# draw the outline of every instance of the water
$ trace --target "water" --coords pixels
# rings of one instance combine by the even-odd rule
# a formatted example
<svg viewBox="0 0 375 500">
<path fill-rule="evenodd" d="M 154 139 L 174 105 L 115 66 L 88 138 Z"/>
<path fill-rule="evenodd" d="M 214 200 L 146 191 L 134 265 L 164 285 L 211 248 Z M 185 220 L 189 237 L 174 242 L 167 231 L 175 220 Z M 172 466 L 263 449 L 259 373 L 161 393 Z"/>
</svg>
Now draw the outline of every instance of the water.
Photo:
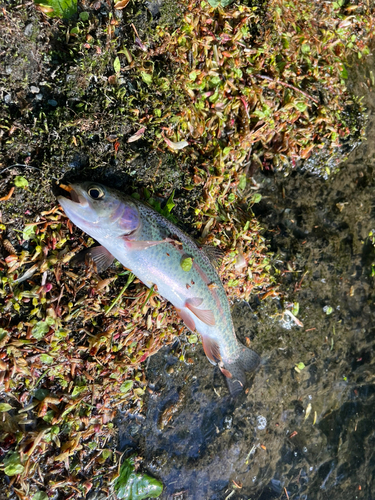
<svg viewBox="0 0 375 500">
<path fill-rule="evenodd" d="M 254 377 L 250 391 L 234 402 L 230 399 L 221 374 L 208 363 L 201 348 L 187 348 L 185 355 L 192 363 L 180 363 L 172 349 L 165 349 L 150 359 L 148 370 L 151 391 L 148 397 L 145 420 L 120 419 L 120 449 L 140 449 L 148 471 L 161 479 L 165 485 L 163 499 L 260 500 L 283 499 L 308 500 L 359 499 L 370 500 L 375 497 L 375 384 L 374 359 L 375 307 L 374 279 L 371 274 L 375 258 L 374 248 L 367 235 L 375 226 L 375 93 L 367 88 L 367 73 L 374 61 L 369 59 L 368 66 L 358 69 L 358 77 L 352 81 L 354 89 L 365 96 L 369 112 L 368 140 L 353 151 L 339 174 L 328 181 L 310 173 L 298 171 L 287 177 L 281 173 L 271 176 L 258 175 L 257 182 L 262 184 L 263 201 L 257 207 L 257 217 L 267 229 L 281 286 L 279 299 L 263 303 L 255 296 L 249 304 L 236 304 L 233 314 L 239 338 L 251 337 L 253 348 L 262 355 L 263 364 Z M 304 324 L 301 328 L 286 311 L 299 302 L 298 320 Z M 295 367 L 300 363 L 306 366 L 298 371 Z"/>
</svg>

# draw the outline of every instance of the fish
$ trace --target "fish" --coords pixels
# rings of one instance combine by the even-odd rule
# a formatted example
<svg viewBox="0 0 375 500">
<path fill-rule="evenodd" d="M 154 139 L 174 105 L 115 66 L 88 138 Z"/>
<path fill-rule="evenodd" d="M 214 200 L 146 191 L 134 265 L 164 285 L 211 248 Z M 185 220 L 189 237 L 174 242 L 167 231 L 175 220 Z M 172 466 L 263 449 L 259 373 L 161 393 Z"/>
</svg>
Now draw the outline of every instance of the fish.
<svg viewBox="0 0 375 500">
<path fill-rule="evenodd" d="M 227 296 L 217 271 L 211 261 L 218 257 L 214 252 L 209 252 L 198 246 L 196 242 L 176 225 L 148 205 L 121 192 L 98 183 L 88 182 L 80 182 L 61 186 L 68 194 L 58 195 L 58 200 L 68 218 L 83 231 L 97 241 L 99 245 L 85 250 L 86 257 L 93 261 L 98 272 L 104 271 L 116 259 L 149 288 L 154 287 L 158 294 L 172 304 L 188 329 L 200 333 L 204 351 L 209 361 L 219 367 L 226 379 L 230 394 L 234 397 L 241 393 L 246 383 L 246 372 L 254 371 L 261 361 L 258 354 L 241 343 L 236 336 Z"/>
</svg>

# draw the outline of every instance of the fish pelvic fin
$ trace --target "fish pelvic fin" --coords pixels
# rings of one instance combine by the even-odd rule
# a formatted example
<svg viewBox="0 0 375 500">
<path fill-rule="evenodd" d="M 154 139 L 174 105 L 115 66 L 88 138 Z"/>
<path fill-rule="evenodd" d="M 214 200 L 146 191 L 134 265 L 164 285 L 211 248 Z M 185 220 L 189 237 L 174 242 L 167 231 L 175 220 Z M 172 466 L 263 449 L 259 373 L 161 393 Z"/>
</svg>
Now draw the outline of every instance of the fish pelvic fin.
<svg viewBox="0 0 375 500">
<path fill-rule="evenodd" d="M 180 309 L 176 307 L 177 308 L 175 308 L 178 315 L 183 321 L 187 328 L 193 332 L 194 332 L 195 328 L 195 324 L 194 321 L 187 312 L 182 309 Z"/>
<path fill-rule="evenodd" d="M 225 375 L 229 391 L 232 397 L 238 396 L 244 388 L 246 384 L 246 372 L 252 372 L 260 365 L 260 357 L 256 352 L 242 345 L 240 345 L 237 358 L 233 361 L 228 363 L 220 363 L 219 366 L 221 371 Z"/>
</svg>

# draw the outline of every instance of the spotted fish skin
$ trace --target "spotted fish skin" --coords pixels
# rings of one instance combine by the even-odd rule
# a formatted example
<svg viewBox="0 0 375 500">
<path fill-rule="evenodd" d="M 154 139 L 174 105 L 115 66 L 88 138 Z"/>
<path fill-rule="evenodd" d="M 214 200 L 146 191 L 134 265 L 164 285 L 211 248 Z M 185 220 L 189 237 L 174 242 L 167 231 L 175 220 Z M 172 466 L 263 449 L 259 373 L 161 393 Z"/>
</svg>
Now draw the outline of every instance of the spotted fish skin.
<svg viewBox="0 0 375 500">
<path fill-rule="evenodd" d="M 115 258 L 134 273 L 139 279 L 149 287 L 155 284 L 158 294 L 172 303 L 188 328 L 195 330 L 201 335 L 206 355 L 211 362 L 218 365 L 227 378 L 229 389 L 234 396 L 241 391 L 245 381 L 245 371 L 255 370 L 259 363 L 259 356 L 239 342 L 235 334 L 228 299 L 218 274 L 204 251 L 185 233 L 174 224 L 150 207 L 135 199 L 102 185 L 85 182 L 71 185 L 72 200 L 60 195 L 59 201 L 68 217 L 79 227 L 96 240 Z M 182 265 L 190 258 L 192 263 L 191 268 Z M 100 194 L 100 198 L 94 200 L 89 194 L 96 195 Z"/>
</svg>

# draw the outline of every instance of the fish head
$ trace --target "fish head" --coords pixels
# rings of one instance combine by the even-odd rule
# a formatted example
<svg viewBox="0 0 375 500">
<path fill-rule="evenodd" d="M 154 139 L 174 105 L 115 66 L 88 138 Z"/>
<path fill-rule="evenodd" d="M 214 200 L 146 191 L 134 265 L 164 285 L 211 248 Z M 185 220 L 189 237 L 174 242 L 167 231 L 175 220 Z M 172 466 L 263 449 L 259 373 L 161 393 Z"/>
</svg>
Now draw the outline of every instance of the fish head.
<svg viewBox="0 0 375 500">
<path fill-rule="evenodd" d="M 111 189 L 101 184 L 92 182 L 83 182 L 59 186 L 68 192 L 67 196 L 58 196 L 58 200 L 70 220 L 81 229 L 94 238 L 100 240 L 119 237 L 132 234 L 140 227 L 140 216 L 137 208 L 135 204 L 130 198 L 123 196 L 117 191 Z"/>
</svg>

